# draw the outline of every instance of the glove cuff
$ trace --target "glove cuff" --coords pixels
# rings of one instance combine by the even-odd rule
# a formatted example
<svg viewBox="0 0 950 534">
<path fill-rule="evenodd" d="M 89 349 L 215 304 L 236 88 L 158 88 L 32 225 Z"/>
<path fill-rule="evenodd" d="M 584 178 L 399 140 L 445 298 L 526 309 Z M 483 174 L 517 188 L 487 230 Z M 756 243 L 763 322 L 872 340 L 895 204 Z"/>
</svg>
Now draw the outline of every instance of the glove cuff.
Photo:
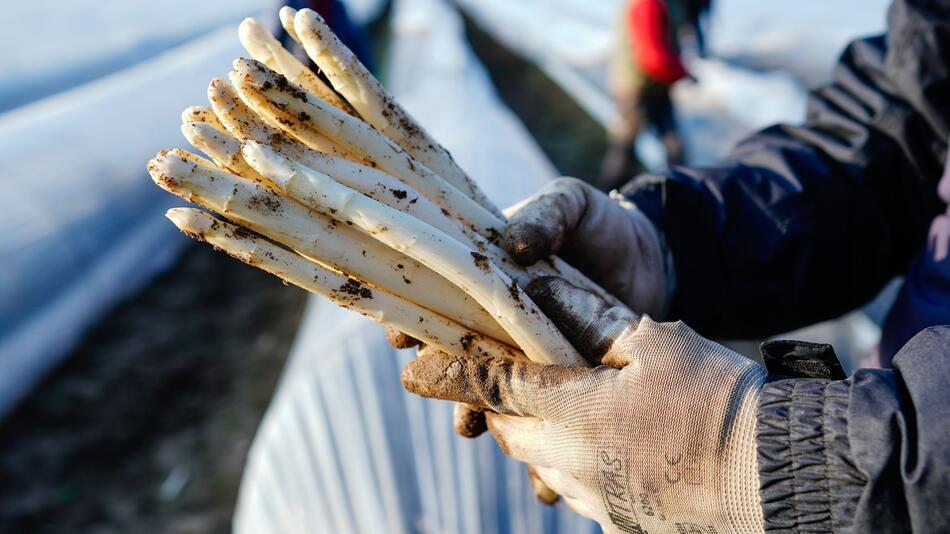
<svg viewBox="0 0 950 534">
<path fill-rule="evenodd" d="M 756 413 L 761 390 L 766 374 L 757 364 L 744 378 L 737 389 L 737 408 L 734 422 L 726 439 L 726 448 L 721 465 L 722 499 L 725 514 L 728 519 L 730 532 L 763 532 L 763 514 L 760 494 L 756 444 Z"/>
</svg>

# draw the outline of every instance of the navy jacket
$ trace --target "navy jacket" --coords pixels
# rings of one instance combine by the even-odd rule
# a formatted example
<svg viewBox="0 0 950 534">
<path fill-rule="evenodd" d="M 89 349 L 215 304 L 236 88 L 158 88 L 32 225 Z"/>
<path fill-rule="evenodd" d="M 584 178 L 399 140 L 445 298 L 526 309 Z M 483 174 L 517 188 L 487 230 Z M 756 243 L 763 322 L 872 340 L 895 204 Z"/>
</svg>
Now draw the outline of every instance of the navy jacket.
<svg viewBox="0 0 950 534">
<path fill-rule="evenodd" d="M 622 190 L 660 227 L 671 252 L 678 277 L 671 313 L 706 336 L 724 338 L 765 336 L 836 316 L 864 304 L 891 278 L 905 272 L 914 254 L 923 247 L 931 219 L 944 209 L 935 191 L 944 166 L 950 121 L 950 0 L 895 0 L 889 11 L 887 35 L 854 41 L 843 54 L 831 84 L 812 93 L 803 126 L 777 125 L 747 138 L 718 166 L 701 169 L 678 168 L 662 175 L 640 176 Z M 950 327 L 937 327 L 917 335 L 896 356 L 893 371 L 860 370 L 846 380 L 819 373 L 823 378 L 773 378 L 764 388 L 758 414 L 759 465 L 766 530 L 780 532 L 950 532 Z"/>
</svg>

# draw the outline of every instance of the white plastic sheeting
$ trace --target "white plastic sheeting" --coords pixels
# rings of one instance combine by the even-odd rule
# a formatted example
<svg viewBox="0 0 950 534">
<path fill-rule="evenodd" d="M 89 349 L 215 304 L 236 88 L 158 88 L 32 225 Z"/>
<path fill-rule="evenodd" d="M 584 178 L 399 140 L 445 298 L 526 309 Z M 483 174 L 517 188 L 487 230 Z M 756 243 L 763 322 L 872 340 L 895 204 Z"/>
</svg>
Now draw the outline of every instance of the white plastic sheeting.
<svg viewBox="0 0 950 534">
<path fill-rule="evenodd" d="M 8 110 L 126 68 L 227 24 L 236 26 L 240 19 L 261 9 L 270 0 L 180 0 L 103 2 L 99 0 L 71 0 L 52 4 L 47 2 L 4 2 L 0 26 L 0 33 L 4 46 L 0 46 L 0 111 Z"/>
<path fill-rule="evenodd" d="M 857 37 L 882 32 L 885 26 L 886 9 L 892 0 L 829 0 L 805 2 L 798 0 L 772 0 L 765 2 L 753 0 L 715 0 L 709 46 L 714 55 L 759 68 L 777 68 L 790 72 L 809 86 L 813 87 L 829 79 L 835 62 L 847 43 Z"/>
<path fill-rule="evenodd" d="M 394 351 L 386 343 L 380 327 L 315 297 L 310 303 L 282 381 L 256 437 L 242 483 L 234 525 L 237 534 L 336 532 L 387 533 L 424 533 L 597 532 L 600 528 L 560 505 L 552 509 L 536 501 L 522 465 L 506 458 L 488 436 L 470 441 L 453 434 L 451 403 L 419 399 L 401 390 L 398 373 L 414 351 Z M 458 15 L 440 0 L 398 0 L 395 7 L 394 36 L 395 44 L 388 85 L 400 100 L 502 206 L 523 198 L 556 174 L 518 121 L 500 105 L 487 77 L 464 42 Z"/>
<path fill-rule="evenodd" d="M 147 281 L 157 270 L 169 264 L 179 246 L 186 241 L 162 215 L 176 200 L 154 186 L 145 171 L 145 162 L 161 147 L 182 145 L 178 119 L 185 106 L 204 102 L 208 79 L 226 72 L 241 49 L 233 25 L 121 72 L 0 116 L 0 295 L 0 416 L 11 407 L 35 382 L 69 350 L 83 332 L 104 310 Z"/>
</svg>

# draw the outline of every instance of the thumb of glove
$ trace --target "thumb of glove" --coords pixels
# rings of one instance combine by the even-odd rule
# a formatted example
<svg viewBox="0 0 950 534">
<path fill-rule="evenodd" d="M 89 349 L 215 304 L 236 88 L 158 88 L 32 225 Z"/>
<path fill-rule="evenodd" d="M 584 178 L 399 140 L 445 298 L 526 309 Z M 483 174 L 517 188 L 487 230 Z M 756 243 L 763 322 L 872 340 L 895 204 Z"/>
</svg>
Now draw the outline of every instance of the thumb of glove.
<svg viewBox="0 0 950 534">
<path fill-rule="evenodd" d="M 625 367 L 629 362 L 629 351 L 612 351 L 618 340 L 636 331 L 640 318 L 636 313 L 624 306 L 612 306 L 597 295 L 558 277 L 540 277 L 529 283 L 525 291 L 537 305 L 554 323 L 578 352 L 594 365 L 601 364 L 619 368 Z"/>
</svg>

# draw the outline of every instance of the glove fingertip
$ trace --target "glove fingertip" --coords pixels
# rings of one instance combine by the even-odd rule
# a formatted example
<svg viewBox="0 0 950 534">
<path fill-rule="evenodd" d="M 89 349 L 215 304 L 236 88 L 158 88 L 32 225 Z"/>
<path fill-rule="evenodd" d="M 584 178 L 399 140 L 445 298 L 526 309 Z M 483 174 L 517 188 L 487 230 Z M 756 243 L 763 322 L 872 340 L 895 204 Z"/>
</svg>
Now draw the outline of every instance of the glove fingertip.
<svg viewBox="0 0 950 534">
<path fill-rule="evenodd" d="M 552 253 L 553 240 L 548 228 L 537 223 L 512 221 L 506 228 L 499 244 L 511 257 L 518 265 L 529 266 Z"/>
<path fill-rule="evenodd" d="M 421 341 L 411 336 L 391 327 L 387 326 L 385 330 L 387 342 L 394 348 L 399 349 L 405 349 L 421 345 Z"/>
<path fill-rule="evenodd" d="M 431 365 L 424 357 L 417 357 L 405 365 L 400 374 L 400 380 L 403 387 L 410 392 L 425 397 L 433 397 L 430 385 L 431 383 L 433 374 L 431 370 Z"/>
<path fill-rule="evenodd" d="M 548 506 L 554 506 L 560 499 L 560 495 L 550 488 L 540 477 L 533 466 L 529 464 L 527 465 L 527 469 L 530 481 L 535 494 L 539 501 Z"/>
<path fill-rule="evenodd" d="M 422 349 L 419 354 L 404 367 L 400 377 L 403 387 L 409 392 L 423 397 L 447 400 L 462 401 L 467 393 L 459 382 L 463 377 L 463 364 L 459 359 L 441 351 L 428 349 Z"/>
<path fill-rule="evenodd" d="M 456 433 L 462 437 L 469 438 L 474 438 L 480 436 L 488 430 L 485 414 L 483 409 L 470 405 L 462 403 L 456 403 L 454 411 L 454 428 Z"/>
<path fill-rule="evenodd" d="M 609 350 L 617 338 L 625 332 L 627 327 L 636 324 L 637 318 L 636 314 L 624 306 L 613 306 L 591 291 L 574 285 L 568 281 L 558 277 L 538 277 L 526 286 L 525 291 L 537 305 L 555 324 L 571 344 L 593 364 L 601 364 L 601 359 Z"/>
</svg>

